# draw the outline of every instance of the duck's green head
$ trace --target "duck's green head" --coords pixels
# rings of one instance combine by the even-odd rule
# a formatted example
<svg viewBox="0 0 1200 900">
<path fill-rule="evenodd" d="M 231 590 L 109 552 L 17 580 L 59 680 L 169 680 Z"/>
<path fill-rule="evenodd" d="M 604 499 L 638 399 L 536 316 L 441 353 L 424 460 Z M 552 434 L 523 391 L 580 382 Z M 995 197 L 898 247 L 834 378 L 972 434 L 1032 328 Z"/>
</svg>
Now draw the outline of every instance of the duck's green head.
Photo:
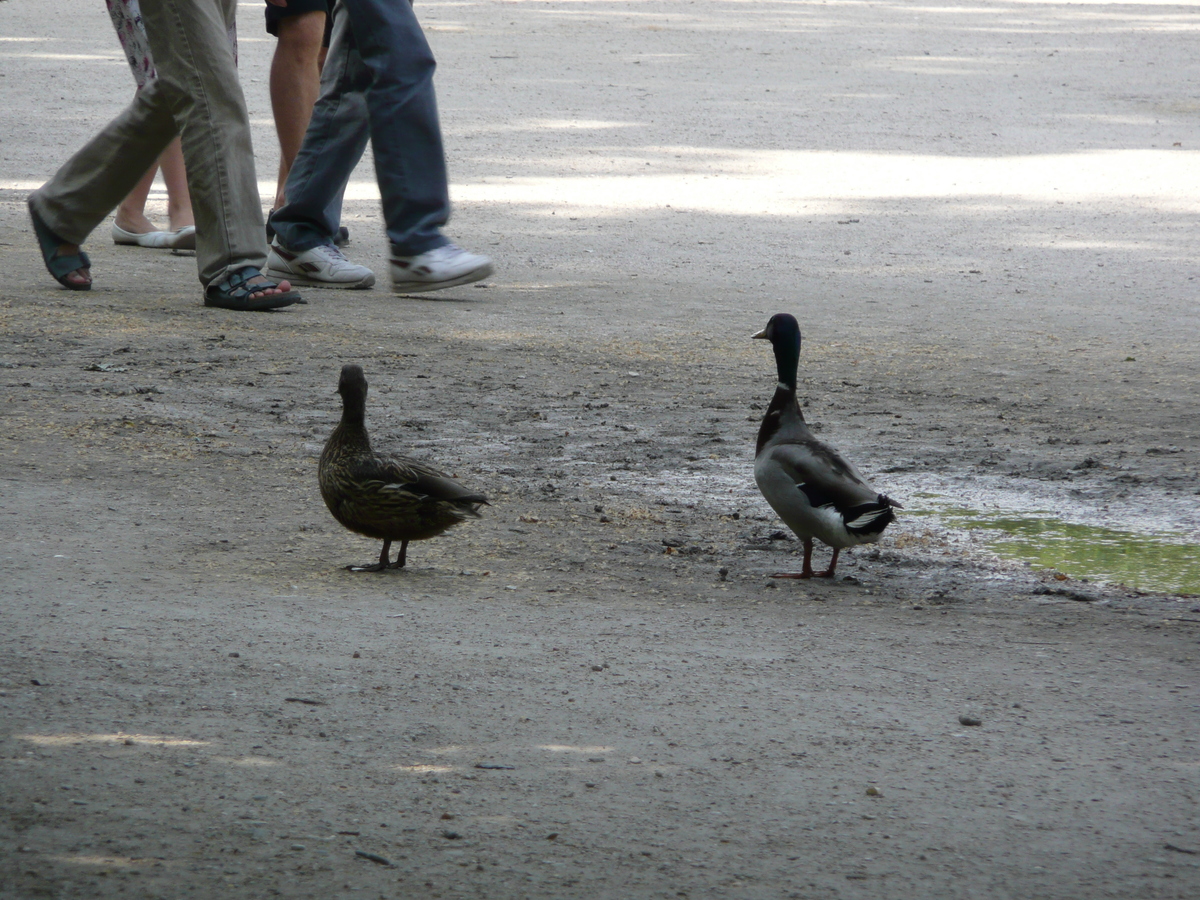
<svg viewBox="0 0 1200 900">
<path fill-rule="evenodd" d="M 776 359 L 779 381 L 795 389 L 801 342 L 801 333 L 797 321 L 793 315 L 783 313 L 773 315 L 765 328 L 751 337 L 768 340 L 772 343 Z"/>
</svg>

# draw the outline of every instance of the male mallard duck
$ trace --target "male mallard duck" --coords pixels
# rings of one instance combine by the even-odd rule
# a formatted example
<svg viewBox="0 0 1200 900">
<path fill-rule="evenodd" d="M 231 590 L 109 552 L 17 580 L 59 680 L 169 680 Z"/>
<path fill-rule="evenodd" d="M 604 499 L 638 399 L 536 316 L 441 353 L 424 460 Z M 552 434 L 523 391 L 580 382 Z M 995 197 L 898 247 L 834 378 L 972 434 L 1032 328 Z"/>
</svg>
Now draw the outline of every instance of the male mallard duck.
<svg viewBox="0 0 1200 900">
<path fill-rule="evenodd" d="M 779 382 L 759 430 L 755 461 L 755 478 L 760 491 L 777 514 L 802 541 L 804 552 L 802 571 L 798 574 L 778 574 L 772 577 L 794 578 L 833 577 L 840 549 L 879 540 L 883 530 L 894 518 L 893 507 L 902 508 L 897 502 L 871 488 L 860 472 L 838 452 L 817 439 L 806 425 L 796 397 L 797 373 L 802 336 L 795 318 L 788 314 L 775 314 L 762 331 L 752 336 L 772 342 L 776 359 Z M 814 537 L 833 548 L 832 560 L 827 571 L 814 574 L 811 564 Z"/>
<path fill-rule="evenodd" d="M 319 461 L 318 476 L 322 495 L 333 516 L 347 529 L 384 542 L 378 563 L 370 566 L 347 566 L 353 571 L 378 571 L 405 566 L 408 541 L 429 539 L 470 518 L 479 518 L 479 506 L 489 503 L 483 494 L 470 491 L 449 476 L 416 460 L 374 453 L 365 426 L 365 404 L 368 386 L 361 366 L 344 365 L 337 389 L 343 400 L 342 419 L 326 443 Z M 391 542 L 402 542 L 396 562 L 388 562 Z"/>
</svg>

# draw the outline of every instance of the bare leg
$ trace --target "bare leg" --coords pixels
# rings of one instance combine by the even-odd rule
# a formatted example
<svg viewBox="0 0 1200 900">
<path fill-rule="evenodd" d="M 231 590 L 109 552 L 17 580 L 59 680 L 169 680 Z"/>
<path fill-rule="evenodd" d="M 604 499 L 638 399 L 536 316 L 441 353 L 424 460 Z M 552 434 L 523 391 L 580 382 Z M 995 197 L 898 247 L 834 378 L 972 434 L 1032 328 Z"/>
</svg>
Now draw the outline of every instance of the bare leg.
<svg viewBox="0 0 1200 900">
<path fill-rule="evenodd" d="M 811 538 L 804 538 L 802 542 L 804 553 L 801 573 L 776 573 L 770 577 L 776 578 L 805 579 L 814 577 L 814 573 L 811 566 L 811 560 L 813 549 L 813 542 Z M 836 549 L 835 551 L 834 561 L 836 562 Z"/>
<path fill-rule="evenodd" d="M 176 137 L 161 154 L 158 162 L 162 172 L 168 196 L 168 217 L 170 230 L 175 231 L 195 224 L 180 139 Z"/>
<path fill-rule="evenodd" d="M 381 572 L 389 568 L 389 560 L 391 541 L 385 539 L 380 555 L 378 563 L 367 566 L 347 566 L 347 570 L 358 572 Z"/>
<path fill-rule="evenodd" d="M 292 165 L 303 141 L 319 91 L 325 15 L 317 10 L 280 20 L 277 46 L 273 57 L 270 74 L 270 94 L 281 154 L 277 191 L 273 208 L 278 208 L 285 203 L 285 184 Z"/>
<path fill-rule="evenodd" d="M 158 168 L 157 164 L 150 167 L 137 184 L 121 202 L 116 211 L 115 223 L 119 228 L 134 234 L 145 234 L 159 229 L 145 216 L 145 205 Z"/>
</svg>

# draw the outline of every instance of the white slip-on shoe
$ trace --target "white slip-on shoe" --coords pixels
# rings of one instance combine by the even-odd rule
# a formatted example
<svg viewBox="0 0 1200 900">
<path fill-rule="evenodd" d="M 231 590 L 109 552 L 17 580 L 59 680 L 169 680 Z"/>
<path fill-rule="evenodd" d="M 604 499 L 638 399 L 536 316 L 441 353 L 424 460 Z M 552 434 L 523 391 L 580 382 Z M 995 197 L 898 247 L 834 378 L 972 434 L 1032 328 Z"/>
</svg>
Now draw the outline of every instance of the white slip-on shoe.
<svg viewBox="0 0 1200 900">
<path fill-rule="evenodd" d="M 453 244 L 448 244 L 415 256 L 406 257 L 392 256 L 390 264 L 394 293 L 411 293 L 432 291 L 479 281 L 494 273 L 492 262 L 488 257 L 471 253 Z"/>
<path fill-rule="evenodd" d="M 117 225 L 114 220 L 112 227 L 112 236 L 115 244 L 136 246 L 153 249 L 166 249 L 171 247 L 170 241 L 174 235 L 170 232 L 156 230 L 145 233 L 136 233 L 127 231 Z"/>
<path fill-rule="evenodd" d="M 169 240 L 167 244 L 172 250 L 196 250 L 196 230 L 194 225 L 192 226 L 186 226 L 169 233 Z"/>
<path fill-rule="evenodd" d="M 375 275 L 369 268 L 350 262 L 337 247 L 331 244 L 318 245 L 305 251 L 292 251 L 282 246 L 277 239 L 271 245 L 267 263 L 267 275 L 278 278 L 285 278 L 294 283 L 320 287 L 348 289 L 365 289 L 375 285 Z"/>
</svg>

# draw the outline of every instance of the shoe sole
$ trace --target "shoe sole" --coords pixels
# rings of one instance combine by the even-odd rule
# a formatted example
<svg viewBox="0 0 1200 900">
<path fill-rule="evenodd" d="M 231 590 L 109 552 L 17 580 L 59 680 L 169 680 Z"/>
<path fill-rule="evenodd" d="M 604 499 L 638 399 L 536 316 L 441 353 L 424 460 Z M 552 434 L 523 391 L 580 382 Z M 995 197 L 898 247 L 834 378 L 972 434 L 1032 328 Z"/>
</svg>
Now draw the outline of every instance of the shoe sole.
<svg viewBox="0 0 1200 900">
<path fill-rule="evenodd" d="M 295 295 L 289 297 L 283 295 L 286 299 L 278 300 L 279 295 L 268 295 L 258 299 L 248 299 L 242 303 L 236 305 L 215 300 L 206 296 L 204 303 L 206 307 L 223 309 L 235 311 L 265 311 L 283 308 L 295 304 L 305 305 L 306 301 Z"/>
<path fill-rule="evenodd" d="M 196 248 L 196 233 L 194 227 L 186 233 L 181 233 L 183 229 L 179 231 L 171 233 L 172 239 L 168 246 L 174 251 L 183 251 L 187 250 L 194 251 Z"/>
<path fill-rule="evenodd" d="M 314 279 L 288 271 L 268 267 L 266 274 L 270 277 L 278 279 L 285 279 L 294 284 L 321 288 L 344 289 L 367 289 L 372 287 L 376 280 L 375 275 L 372 273 L 355 282 L 337 282 Z"/>
<path fill-rule="evenodd" d="M 399 294 L 408 294 L 434 291 L 480 281 L 490 276 L 495 271 L 491 263 L 454 278 L 438 281 L 400 282 L 393 281 L 393 292 Z"/>
<path fill-rule="evenodd" d="M 155 231 L 138 235 L 131 233 L 124 233 L 130 237 L 113 238 L 114 244 L 120 246 L 130 246 L 148 249 L 171 249 L 171 242 L 172 232 Z"/>
</svg>

